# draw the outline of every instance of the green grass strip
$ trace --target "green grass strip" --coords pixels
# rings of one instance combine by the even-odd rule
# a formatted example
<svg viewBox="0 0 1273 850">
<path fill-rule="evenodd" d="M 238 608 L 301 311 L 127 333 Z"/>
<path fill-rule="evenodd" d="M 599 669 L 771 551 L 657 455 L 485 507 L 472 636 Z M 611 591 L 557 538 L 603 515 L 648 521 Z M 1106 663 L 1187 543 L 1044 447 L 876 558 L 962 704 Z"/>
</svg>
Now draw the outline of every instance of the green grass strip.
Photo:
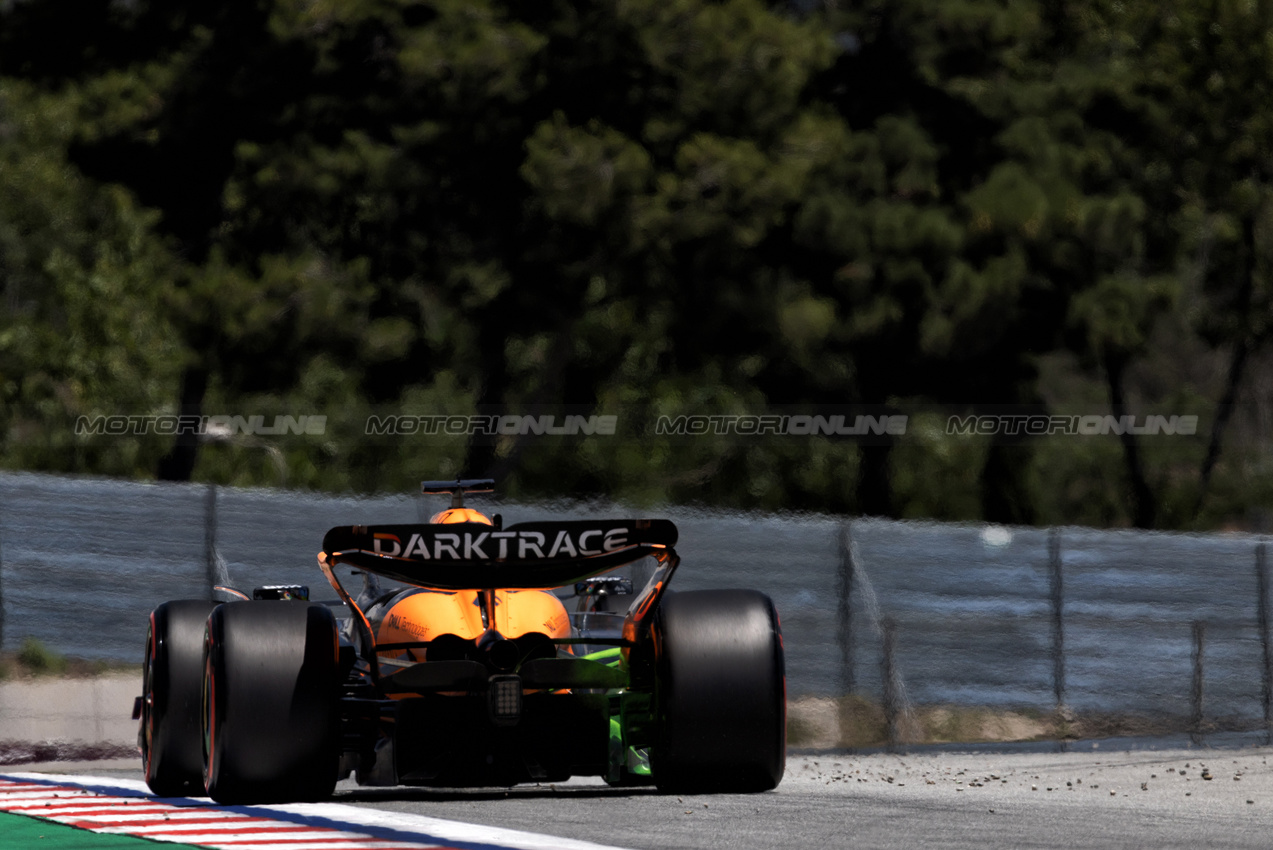
<svg viewBox="0 0 1273 850">
<path fill-rule="evenodd" d="M 159 842 L 127 835 L 95 833 L 47 820 L 7 813 L 0 813 L 0 850 L 31 850 L 37 848 L 76 850 L 127 850 L 131 848 L 153 850 Z M 180 847 L 169 842 L 165 842 L 170 846 Z"/>
</svg>

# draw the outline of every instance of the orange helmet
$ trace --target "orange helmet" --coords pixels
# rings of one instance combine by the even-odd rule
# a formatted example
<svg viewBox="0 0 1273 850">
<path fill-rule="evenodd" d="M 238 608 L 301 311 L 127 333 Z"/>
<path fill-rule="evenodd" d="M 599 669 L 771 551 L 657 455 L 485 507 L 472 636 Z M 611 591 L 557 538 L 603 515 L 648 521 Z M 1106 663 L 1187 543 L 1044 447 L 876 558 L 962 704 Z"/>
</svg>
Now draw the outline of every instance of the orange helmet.
<svg viewBox="0 0 1273 850">
<path fill-rule="evenodd" d="M 445 524 L 470 522 L 493 525 L 491 520 L 476 510 L 462 507 L 456 507 L 441 511 L 431 518 L 430 523 L 437 524 Z"/>
</svg>

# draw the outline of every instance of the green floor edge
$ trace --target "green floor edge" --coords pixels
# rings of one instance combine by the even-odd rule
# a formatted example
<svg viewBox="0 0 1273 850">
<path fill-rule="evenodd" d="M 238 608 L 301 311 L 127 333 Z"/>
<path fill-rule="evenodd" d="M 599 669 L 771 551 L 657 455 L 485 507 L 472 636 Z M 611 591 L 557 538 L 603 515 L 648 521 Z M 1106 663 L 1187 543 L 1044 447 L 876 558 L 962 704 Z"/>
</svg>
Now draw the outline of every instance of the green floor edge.
<svg viewBox="0 0 1273 850">
<path fill-rule="evenodd" d="M 47 820 L 8 813 L 0 813 L 0 850 L 31 850 L 35 848 L 64 848 L 68 850 L 128 850 L 132 848 L 153 850 L 160 842 L 127 835 L 94 833 Z M 183 845 L 162 842 L 170 847 L 179 847 Z"/>
</svg>

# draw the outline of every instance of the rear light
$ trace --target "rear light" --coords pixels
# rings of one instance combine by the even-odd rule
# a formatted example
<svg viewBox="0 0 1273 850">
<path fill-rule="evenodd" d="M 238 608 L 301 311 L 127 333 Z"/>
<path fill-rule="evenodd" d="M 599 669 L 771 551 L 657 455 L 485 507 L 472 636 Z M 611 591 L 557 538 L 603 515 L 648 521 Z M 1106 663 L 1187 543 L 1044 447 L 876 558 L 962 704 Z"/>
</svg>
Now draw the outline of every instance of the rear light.
<svg viewBox="0 0 1273 850">
<path fill-rule="evenodd" d="M 509 726 L 516 725 L 520 717 L 522 709 L 522 681 L 519 675 L 494 675 L 488 681 L 488 704 L 491 721 L 498 726 Z"/>
</svg>

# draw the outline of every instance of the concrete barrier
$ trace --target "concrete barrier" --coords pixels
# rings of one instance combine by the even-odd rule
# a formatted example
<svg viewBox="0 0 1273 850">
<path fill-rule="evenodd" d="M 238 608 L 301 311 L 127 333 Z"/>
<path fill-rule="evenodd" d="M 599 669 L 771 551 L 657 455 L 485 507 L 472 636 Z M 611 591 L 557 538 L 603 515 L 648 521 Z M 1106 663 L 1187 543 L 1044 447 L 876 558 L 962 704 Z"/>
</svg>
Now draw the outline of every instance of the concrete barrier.
<svg viewBox="0 0 1273 850">
<path fill-rule="evenodd" d="M 78 742 L 86 744 L 106 744 L 127 748 L 136 744 L 138 724 L 131 717 L 134 699 L 142 690 L 141 676 L 136 673 L 116 673 L 98 677 L 82 678 L 41 678 L 0 681 L 0 742 Z"/>
</svg>

